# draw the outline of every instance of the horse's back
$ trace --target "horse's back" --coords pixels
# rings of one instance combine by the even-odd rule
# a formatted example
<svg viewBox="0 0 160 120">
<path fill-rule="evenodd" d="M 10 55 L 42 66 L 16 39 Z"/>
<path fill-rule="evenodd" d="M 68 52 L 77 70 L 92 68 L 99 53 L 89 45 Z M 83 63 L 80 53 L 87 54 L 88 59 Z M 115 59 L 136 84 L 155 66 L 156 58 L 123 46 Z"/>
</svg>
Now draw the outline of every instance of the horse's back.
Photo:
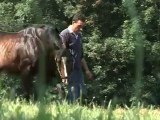
<svg viewBox="0 0 160 120">
<path fill-rule="evenodd" d="M 9 40 L 17 39 L 21 36 L 23 35 L 19 32 L 8 32 L 0 31 L 0 42 L 6 40 L 8 41 Z"/>
<path fill-rule="evenodd" d="M 27 62 L 26 61 L 28 58 L 29 64 L 31 61 L 29 59 L 31 55 L 33 58 L 34 54 L 36 58 L 36 55 L 35 50 L 36 46 L 38 46 L 34 44 L 34 47 L 33 44 L 34 42 L 31 43 L 31 41 L 34 41 L 34 38 L 28 36 L 28 37 L 24 34 L 24 30 L 21 31 L 17 32 L 6 32 L 0 31 L 0 52 L 1 50 L 0 59 L 0 68 L 2 69 L 6 69 L 8 71 L 21 71 L 21 66 L 24 66 L 23 63 L 24 65 L 23 61 Z"/>
</svg>

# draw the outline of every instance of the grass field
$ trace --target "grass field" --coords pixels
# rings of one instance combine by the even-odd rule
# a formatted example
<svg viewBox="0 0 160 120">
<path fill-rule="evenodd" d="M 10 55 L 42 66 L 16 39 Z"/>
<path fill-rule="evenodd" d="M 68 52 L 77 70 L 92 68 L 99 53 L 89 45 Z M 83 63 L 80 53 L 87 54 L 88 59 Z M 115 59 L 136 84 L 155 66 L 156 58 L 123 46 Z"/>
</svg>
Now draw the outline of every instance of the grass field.
<svg viewBox="0 0 160 120">
<path fill-rule="evenodd" d="M 160 118 L 160 110 L 151 106 L 147 108 L 145 108 L 139 105 L 139 107 L 133 107 L 129 108 L 126 106 L 125 108 L 117 107 L 113 109 L 112 108 L 110 103 L 107 108 L 105 108 L 93 105 L 92 108 L 86 106 L 82 106 L 78 104 L 68 104 L 65 102 L 59 103 L 53 102 L 49 103 L 35 102 L 28 102 L 17 99 L 13 101 L 6 99 L 0 101 L 0 120 L 159 120 Z"/>
</svg>

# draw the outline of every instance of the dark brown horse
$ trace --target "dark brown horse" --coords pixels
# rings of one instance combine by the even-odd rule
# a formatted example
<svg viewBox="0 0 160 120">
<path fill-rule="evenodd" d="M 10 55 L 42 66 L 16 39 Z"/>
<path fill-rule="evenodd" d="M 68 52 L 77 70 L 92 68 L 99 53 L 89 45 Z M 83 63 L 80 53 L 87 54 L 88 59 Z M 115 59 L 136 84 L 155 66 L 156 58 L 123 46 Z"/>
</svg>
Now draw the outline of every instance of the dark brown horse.
<svg viewBox="0 0 160 120">
<path fill-rule="evenodd" d="M 33 77 L 42 69 L 39 67 L 39 63 L 44 57 L 44 68 L 42 67 L 44 70 L 47 82 L 51 81 L 51 80 L 55 75 L 57 68 L 59 72 L 62 79 L 67 79 L 67 78 L 71 71 L 72 65 L 72 57 L 67 48 L 63 48 L 62 45 L 57 29 L 50 26 L 43 25 L 39 27 L 29 27 L 18 32 L 12 33 L 4 32 L 0 32 L 0 69 L 1 71 L 5 71 L 8 73 L 19 75 L 22 77 L 22 85 L 25 93 L 25 97 L 28 99 L 31 93 Z"/>
</svg>

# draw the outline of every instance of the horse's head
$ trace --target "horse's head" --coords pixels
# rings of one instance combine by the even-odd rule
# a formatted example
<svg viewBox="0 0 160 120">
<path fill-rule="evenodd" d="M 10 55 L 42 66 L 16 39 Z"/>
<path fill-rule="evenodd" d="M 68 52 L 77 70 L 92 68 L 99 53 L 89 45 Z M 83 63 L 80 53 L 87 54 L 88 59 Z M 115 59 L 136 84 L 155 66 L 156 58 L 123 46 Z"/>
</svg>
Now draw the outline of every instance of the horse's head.
<svg viewBox="0 0 160 120">
<path fill-rule="evenodd" d="M 59 73 L 63 83 L 66 84 L 68 84 L 68 78 L 70 75 L 73 69 L 74 65 L 74 59 L 69 50 L 70 49 L 61 49 L 56 52 L 56 56 L 55 58 L 58 70 Z"/>
<path fill-rule="evenodd" d="M 47 44 L 46 45 L 50 48 L 55 50 L 56 49 L 61 49 L 62 47 L 62 42 L 60 38 L 58 29 L 55 27 L 51 25 L 41 25 L 41 26 L 37 28 L 37 32 L 40 37 L 45 41 L 43 42 Z"/>
<path fill-rule="evenodd" d="M 67 84 L 69 75 L 70 75 L 74 66 L 72 65 L 74 65 L 74 61 L 73 57 L 68 48 L 64 48 L 64 46 L 62 46 L 62 42 L 58 32 L 57 28 L 50 26 L 43 26 L 41 27 L 44 31 L 45 29 L 45 40 L 46 38 L 50 47 L 51 47 L 55 54 L 54 55 L 55 60 L 57 67 L 59 73 L 63 83 Z"/>
</svg>

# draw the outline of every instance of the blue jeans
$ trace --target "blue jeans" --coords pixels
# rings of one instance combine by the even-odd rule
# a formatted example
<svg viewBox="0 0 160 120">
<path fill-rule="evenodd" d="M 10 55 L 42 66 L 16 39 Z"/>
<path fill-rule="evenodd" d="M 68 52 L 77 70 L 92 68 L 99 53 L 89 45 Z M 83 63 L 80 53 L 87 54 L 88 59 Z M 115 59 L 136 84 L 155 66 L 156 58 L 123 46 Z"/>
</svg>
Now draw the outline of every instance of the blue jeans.
<svg viewBox="0 0 160 120">
<path fill-rule="evenodd" d="M 85 94 L 86 92 L 84 84 L 84 78 L 82 70 L 81 69 L 79 70 L 73 70 L 73 71 L 69 77 L 69 81 L 67 82 L 69 82 L 68 87 L 68 100 L 71 102 L 75 101 L 77 99 L 82 95 L 80 94 Z"/>
</svg>

